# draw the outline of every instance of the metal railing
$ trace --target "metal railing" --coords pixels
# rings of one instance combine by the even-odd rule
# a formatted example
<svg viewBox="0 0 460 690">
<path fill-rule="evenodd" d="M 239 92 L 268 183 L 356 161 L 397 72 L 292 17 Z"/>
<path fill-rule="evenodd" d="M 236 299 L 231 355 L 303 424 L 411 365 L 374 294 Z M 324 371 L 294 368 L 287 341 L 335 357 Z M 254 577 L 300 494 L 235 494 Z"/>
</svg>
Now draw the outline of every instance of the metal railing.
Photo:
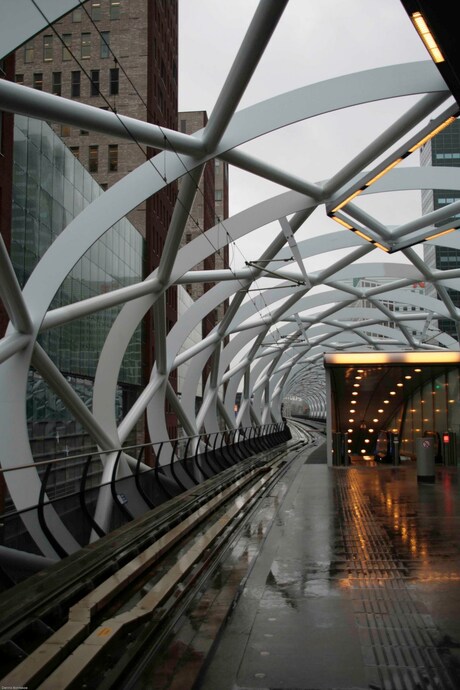
<svg viewBox="0 0 460 690">
<path fill-rule="evenodd" d="M 92 531 L 101 537 L 116 528 L 209 479 L 255 454 L 267 451 L 291 438 L 289 427 L 284 423 L 251 427 L 175 439 L 164 442 L 138 445 L 44 461 L 4 470 L 3 473 L 19 471 L 32 467 L 38 470 L 41 481 L 40 495 L 37 505 L 22 511 L 10 510 L 1 515 L 0 544 L 34 553 L 40 553 L 25 529 L 23 517 L 27 514 L 36 519 L 58 555 L 62 557 L 68 555 L 66 550 L 56 539 L 47 521 L 47 513 L 52 507 L 77 542 L 82 546 L 89 543 Z M 111 492 L 111 523 L 104 528 L 95 517 L 97 501 L 101 491 Z M 103 483 L 102 475 L 108 456 L 112 456 L 112 469 L 110 479 Z"/>
</svg>

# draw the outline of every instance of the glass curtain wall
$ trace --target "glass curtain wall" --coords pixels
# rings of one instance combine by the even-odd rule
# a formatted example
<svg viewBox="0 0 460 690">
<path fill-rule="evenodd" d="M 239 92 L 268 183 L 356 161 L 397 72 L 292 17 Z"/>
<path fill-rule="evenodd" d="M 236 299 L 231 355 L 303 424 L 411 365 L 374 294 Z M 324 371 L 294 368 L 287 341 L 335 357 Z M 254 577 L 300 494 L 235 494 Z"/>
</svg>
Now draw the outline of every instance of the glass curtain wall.
<svg viewBox="0 0 460 690">
<path fill-rule="evenodd" d="M 14 135 L 13 208 L 11 256 L 19 283 L 24 286 L 41 257 L 64 228 L 93 200 L 104 192 L 67 147 L 46 123 L 16 115 Z M 54 299 L 52 309 L 135 283 L 142 279 L 144 242 L 142 236 L 126 219 L 122 219 L 94 244 L 68 275 Z M 116 307 L 100 312 L 44 333 L 40 338 L 40 343 L 50 357 L 76 389 L 89 408 L 92 404 L 92 387 L 99 354 L 109 330 L 120 309 Z M 88 442 L 83 431 L 37 373 L 32 370 L 29 377 L 28 402 L 28 417 L 34 457 L 42 459 L 51 455 L 74 453 L 84 449 Z M 142 373 L 142 335 L 140 327 L 132 339 L 121 368 L 118 385 L 117 413 L 119 418 L 130 407 L 140 389 Z"/>
<path fill-rule="evenodd" d="M 390 422 L 389 429 L 400 434 L 400 452 L 402 456 L 415 457 L 415 439 L 421 436 L 435 434 L 442 438 L 443 433 L 448 431 L 453 432 L 458 443 L 460 436 L 459 370 L 455 369 L 444 373 L 427 382 L 405 401 L 404 407 L 400 409 Z"/>
</svg>

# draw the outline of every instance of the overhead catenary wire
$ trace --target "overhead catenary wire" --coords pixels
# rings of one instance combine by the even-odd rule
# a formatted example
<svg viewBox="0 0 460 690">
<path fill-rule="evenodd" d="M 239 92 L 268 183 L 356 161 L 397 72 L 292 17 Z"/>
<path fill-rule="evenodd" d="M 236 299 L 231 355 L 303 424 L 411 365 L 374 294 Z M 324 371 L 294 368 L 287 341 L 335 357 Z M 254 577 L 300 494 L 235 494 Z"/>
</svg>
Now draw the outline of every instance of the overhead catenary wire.
<svg viewBox="0 0 460 690">
<path fill-rule="evenodd" d="M 137 146 L 150 164 L 165 183 L 168 183 L 166 175 L 159 170 L 130 129 L 107 98 L 101 91 L 98 85 L 96 85 L 97 91 L 107 106 L 116 116 L 129 137 Z M 47 23 L 48 28 L 50 28 L 89 81 L 94 85 L 93 79 L 72 50 L 65 42 L 53 24 L 48 18 L 36 0 L 31 0 L 31 2 Z M 146 108 L 149 115 L 153 118 L 152 114 L 141 94 L 117 57 L 88 12 L 83 2 L 79 0 L 79 3 L 109 50 L 116 64 L 127 77 L 132 87 Z M 192 215 L 189 209 L 185 207 L 180 198 L 176 197 L 176 201 L 183 209 L 192 222 L 209 243 L 215 253 L 222 257 L 219 249 L 216 248 L 207 234 L 201 227 L 198 221 Z M 170 149 L 177 157 L 184 169 L 184 173 L 193 178 L 192 174 L 160 125 L 157 125 Z M 218 221 L 222 226 L 226 234 L 233 244 L 234 250 L 238 250 L 242 257 L 246 261 L 244 254 L 236 244 L 222 220 L 218 218 Z M 204 203 L 210 205 L 198 183 L 193 180 L 197 192 L 203 196 Z M 229 269 L 243 290 L 248 291 L 249 286 L 245 286 L 235 274 L 230 265 Z M 271 317 L 271 313 L 266 301 L 262 289 L 257 288 L 267 311 Z M 261 311 L 252 297 L 247 294 L 259 316 L 263 318 Z M 252 283 L 257 285 L 257 280 Z M 276 323 L 274 328 L 278 330 Z"/>
<path fill-rule="evenodd" d="M 111 45 L 106 40 L 87 8 L 85 0 L 79 0 L 81 8 L 83 9 L 89 20 L 112 56 L 115 62 L 123 73 L 145 108 L 147 113 L 153 121 L 154 116 L 150 109 L 148 104 L 129 75 L 118 57 L 113 50 Z M 214 210 L 209 200 L 205 195 L 199 184 L 195 183 L 190 171 L 163 129 L 157 122 L 156 125 L 162 134 L 169 148 L 176 156 L 184 169 L 185 174 L 192 178 L 197 192 L 202 196 L 204 204 L 213 212 Z M 198 220 L 194 218 L 189 210 L 185 208 L 180 199 L 176 199 L 187 213 L 190 219 L 201 233 L 204 235 L 216 254 L 217 254 L 224 260 L 221 254 L 221 250 L 215 247 L 203 228 L 201 228 Z M 234 251 L 238 251 L 246 264 L 247 262 L 246 257 L 229 232 L 222 218 L 216 215 L 217 222 L 221 225 L 230 241 Z M 270 310 L 264 297 L 263 290 L 257 286 L 266 309 L 270 315 Z M 261 314 L 260 310 L 257 306 L 252 298 L 248 295 L 260 316 Z M 229 259 L 229 269 L 234 273 Z M 162 178 L 167 182 L 165 173 Z M 253 284 L 257 285 L 256 279 Z M 239 281 L 235 275 L 235 279 Z"/>
</svg>

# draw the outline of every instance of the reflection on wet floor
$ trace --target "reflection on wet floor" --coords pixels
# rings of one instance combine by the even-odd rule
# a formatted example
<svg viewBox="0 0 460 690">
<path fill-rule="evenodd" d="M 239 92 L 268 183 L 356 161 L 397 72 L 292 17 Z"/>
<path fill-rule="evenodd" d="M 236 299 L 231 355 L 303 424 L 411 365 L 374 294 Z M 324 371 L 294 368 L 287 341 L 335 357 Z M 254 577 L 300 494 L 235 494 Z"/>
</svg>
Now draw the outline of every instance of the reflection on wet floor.
<svg viewBox="0 0 460 690">
<path fill-rule="evenodd" d="M 238 603 L 200 687 L 206 690 L 233 690 L 237 688 L 325 688 L 452 689 L 460 687 L 460 500 L 457 468 L 437 468 L 435 485 L 418 485 L 414 467 L 359 467 L 330 469 L 304 460 L 292 469 L 290 487 L 244 587 Z"/>
</svg>

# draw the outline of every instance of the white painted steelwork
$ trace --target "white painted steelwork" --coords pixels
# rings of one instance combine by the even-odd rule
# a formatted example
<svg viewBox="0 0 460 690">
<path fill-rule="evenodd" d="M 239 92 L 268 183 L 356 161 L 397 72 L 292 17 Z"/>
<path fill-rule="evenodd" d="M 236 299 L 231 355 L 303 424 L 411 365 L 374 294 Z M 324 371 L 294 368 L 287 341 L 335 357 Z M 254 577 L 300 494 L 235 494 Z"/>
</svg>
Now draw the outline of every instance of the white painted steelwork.
<svg viewBox="0 0 460 690">
<path fill-rule="evenodd" d="M 458 350 L 458 342 L 433 327 L 438 318 L 452 318 L 460 333 L 460 315 L 445 288 L 460 288 L 460 270 L 440 271 L 428 267 L 412 247 L 439 232 L 439 225 L 458 211 L 458 203 L 391 229 L 356 203 L 356 189 L 362 196 L 420 189 L 460 189 L 460 169 L 393 167 L 395 156 L 410 150 L 429 130 L 426 117 L 446 118 L 456 112 L 445 84 L 432 62 L 401 64 L 354 73 L 306 86 L 237 111 L 238 105 L 288 1 L 261 1 L 205 128 L 192 137 L 0 80 L 0 109 L 128 138 L 130 132 L 137 141 L 163 150 L 150 162 L 144 163 L 84 209 L 55 240 L 21 292 L 4 246 L 0 245 L 0 295 L 10 318 L 9 330 L 0 342 L 0 458 L 3 469 L 32 463 L 26 416 L 26 387 L 29 368 L 33 363 L 102 450 L 119 447 L 146 411 L 151 439 L 168 439 L 164 413 L 166 396 L 173 405 L 187 433 L 215 432 L 223 422 L 230 428 L 280 421 L 283 397 L 299 396 L 317 416 L 325 415 L 325 380 L 321 364 L 323 353 L 347 350 Z M 140 283 L 57 309 L 49 308 L 54 296 L 73 267 L 97 239 L 134 208 L 184 174 L 188 171 L 177 202 L 159 268 Z M 318 182 L 302 178 L 240 150 L 244 143 L 302 121 L 359 105 L 406 96 L 418 97 L 392 125 L 327 181 Z M 207 231 L 180 250 L 180 241 L 203 164 L 217 157 L 248 172 L 284 186 L 286 191 L 238 213 Z M 42 332 L 114 305 L 124 305 L 109 333 L 101 353 L 95 381 L 93 409 L 89 412 L 36 341 Z M 146 312 L 153 307 L 157 358 L 148 385 L 122 422 L 116 423 L 114 403 L 119 369 L 133 334 Z M 273 222 L 278 222 L 278 235 L 240 271 L 192 271 L 211 253 Z M 23 0 L 11 4 L 0 26 L 0 52 L 9 53 L 47 25 L 34 4 Z M 217 283 L 185 312 L 168 334 L 165 325 L 164 295 L 169 286 L 196 281 Z M 18 511 L 37 505 L 41 484 L 37 473 L 31 468 L 5 474 L 8 489 Z M 184 351 L 184 343 L 208 313 L 229 298 L 231 303 L 224 318 L 204 340 Z M 308 230 L 312 214 L 319 207 L 337 217 L 336 232 L 299 241 L 294 236 L 301 227 Z M 51 506 L 46 515 L 57 539 L 70 552 L 78 546 Z M 57 555 L 33 515 L 23 520 L 44 556 Z M 79 4 L 74 0 L 40 0 L 46 17 L 52 20 Z M 168 375 L 183 362 L 189 362 L 180 400 L 168 385 Z M 327 262 L 327 267 L 307 271 L 303 259 L 323 255 L 332 249 L 343 250 L 344 255 Z M 110 495 L 102 491 L 96 513 L 101 525 L 109 522 Z M 213 357 L 199 412 L 195 413 L 195 399 L 208 358 Z M 440 300 L 411 291 L 412 284 L 422 282 L 436 285 Z M 382 250 L 403 251 L 409 263 L 379 262 Z M 353 285 L 353 278 L 386 277 L 382 287 L 360 288 Z M 431 244 L 460 248 L 459 232 L 430 240 Z M 274 283 L 247 299 L 257 279 L 269 275 Z M 415 314 L 389 310 L 388 300 L 416 307 Z M 105 474 L 112 473 L 115 454 L 105 459 Z M 237 390 L 243 391 L 237 417 L 233 410 Z M 369 309 L 356 304 L 363 299 L 371 303 Z M 292 259 L 290 266 L 279 259 Z M 362 260 L 372 254 L 372 262 Z"/>
</svg>

